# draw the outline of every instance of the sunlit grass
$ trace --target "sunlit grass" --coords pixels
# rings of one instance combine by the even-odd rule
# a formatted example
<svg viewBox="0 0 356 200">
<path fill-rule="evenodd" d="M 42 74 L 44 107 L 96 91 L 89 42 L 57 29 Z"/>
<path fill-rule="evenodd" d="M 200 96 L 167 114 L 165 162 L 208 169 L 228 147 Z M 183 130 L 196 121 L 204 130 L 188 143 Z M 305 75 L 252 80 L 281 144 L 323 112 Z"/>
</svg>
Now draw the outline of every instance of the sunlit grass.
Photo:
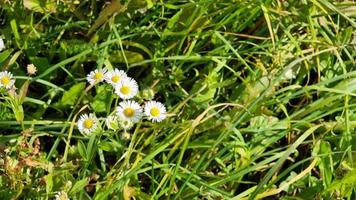
<svg viewBox="0 0 356 200">
<path fill-rule="evenodd" d="M 272 199 L 355 199 L 354 174 L 356 112 L 356 40 L 355 3 L 351 1 L 305 0 L 297 1 L 263 0 L 230 1 L 224 0 L 178 1 L 174 0 L 162 1 L 135 0 L 121 1 L 45 1 L 41 3 L 32 0 L 0 1 L 0 35 L 5 47 L 0 53 L 0 68 L 14 74 L 18 95 L 12 95 L 2 88 L 0 99 L 0 176 L 0 199 L 52 199 L 64 192 L 71 199 Z M 167 118 L 159 123 L 140 121 L 130 130 L 117 131 L 106 129 L 94 134 L 84 135 L 79 132 L 76 123 L 82 113 L 93 113 L 103 122 L 123 100 L 117 97 L 112 87 L 104 84 L 89 85 L 85 78 L 92 70 L 105 69 L 122 69 L 139 83 L 139 92 L 136 98 L 139 104 L 154 99 L 164 103 L 167 108 Z M 27 75 L 27 64 L 33 64 L 38 69 L 35 75 Z"/>
</svg>

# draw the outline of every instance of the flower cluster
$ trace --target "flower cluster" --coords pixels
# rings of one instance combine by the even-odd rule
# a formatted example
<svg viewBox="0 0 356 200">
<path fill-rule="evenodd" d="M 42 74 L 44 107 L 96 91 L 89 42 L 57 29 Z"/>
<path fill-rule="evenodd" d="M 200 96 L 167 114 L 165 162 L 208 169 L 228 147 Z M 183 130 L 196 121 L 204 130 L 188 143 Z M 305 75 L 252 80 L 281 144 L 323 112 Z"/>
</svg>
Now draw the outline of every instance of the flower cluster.
<svg viewBox="0 0 356 200">
<path fill-rule="evenodd" d="M 106 125 L 109 129 L 115 130 L 120 129 L 129 130 L 134 124 L 138 122 L 144 117 L 153 122 L 160 122 L 166 118 L 166 110 L 165 106 L 161 103 L 156 101 L 149 101 L 144 104 L 144 108 L 142 108 L 140 104 L 133 99 L 137 94 L 139 90 L 137 82 L 132 78 L 130 77 L 122 70 L 115 69 L 111 71 L 104 69 L 97 69 L 87 74 L 87 80 L 91 86 L 101 82 L 105 82 L 111 85 L 114 89 L 114 93 L 122 100 L 115 109 L 115 112 L 111 115 L 110 115 L 105 119 Z M 78 120 L 77 125 L 79 130 L 82 134 L 89 135 L 100 127 L 99 121 L 94 114 L 82 114 Z"/>
</svg>

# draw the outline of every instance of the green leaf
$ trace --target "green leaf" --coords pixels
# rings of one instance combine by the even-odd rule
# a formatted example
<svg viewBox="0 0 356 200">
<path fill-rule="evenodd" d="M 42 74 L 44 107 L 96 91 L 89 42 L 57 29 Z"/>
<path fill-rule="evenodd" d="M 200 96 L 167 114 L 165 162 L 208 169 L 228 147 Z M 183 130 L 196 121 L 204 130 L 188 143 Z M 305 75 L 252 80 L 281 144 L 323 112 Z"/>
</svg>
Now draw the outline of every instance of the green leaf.
<svg viewBox="0 0 356 200">
<path fill-rule="evenodd" d="M 84 178 L 84 179 L 77 181 L 74 185 L 69 192 L 69 195 L 72 195 L 77 193 L 83 190 L 84 187 L 88 184 L 89 180 L 88 178 Z"/>
<path fill-rule="evenodd" d="M 11 97 L 10 99 L 11 107 L 13 111 L 17 122 L 18 122 L 22 123 L 24 119 L 24 111 L 22 106 L 18 101 L 16 97 Z"/>
<path fill-rule="evenodd" d="M 96 95 L 93 100 L 91 104 L 91 106 L 94 110 L 94 111 L 98 113 L 107 111 L 108 105 L 110 102 L 112 90 L 109 85 L 101 85 L 96 88 Z"/>
<path fill-rule="evenodd" d="M 111 139 L 110 141 L 103 141 L 99 143 L 99 148 L 105 151 L 110 152 L 117 152 L 121 150 L 122 148 L 123 150 L 123 145 L 119 142 Z"/>
<path fill-rule="evenodd" d="M 53 174 L 51 173 L 47 175 L 44 177 L 44 178 L 46 182 L 46 191 L 47 195 L 51 193 L 53 186 Z"/>
<path fill-rule="evenodd" d="M 24 3 L 24 7 L 28 9 L 33 11 L 42 13 L 51 12 L 56 12 L 56 5 L 54 1 L 38 0 L 24 0 L 23 3 Z"/>
<path fill-rule="evenodd" d="M 5 51 L 0 53 L 0 64 L 4 62 L 8 57 L 9 59 L 10 54 L 11 56 L 12 50 L 7 50 Z"/>
<path fill-rule="evenodd" d="M 187 32 L 200 31 L 208 24 L 209 24 L 209 20 L 205 17 L 204 18 L 203 12 L 204 12 L 202 8 L 193 4 L 190 5 L 186 4 L 188 5 L 183 8 L 172 17 L 169 19 L 166 27 L 163 32 L 163 37 L 180 35 L 182 36 L 186 35 Z"/>
<path fill-rule="evenodd" d="M 87 161 L 90 161 L 91 160 L 93 155 L 97 148 L 96 141 L 96 135 L 94 134 L 93 133 L 90 137 L 90 139 L 87 145 L 87 149 L 86 147 L 87 151 L 86 151 L 87 153 Z"/>
<path fill-rule="evenodd" d="M 81 141 L 79 139 L 78 144 L 78 150 L 79 154 L 83 157 L 82 158 L 86 159 L 87 157 L 86 149 L 85 144 Z"/>
<path fill-rule="evenodd" d="M 31 62 L 35 65 L 38 70 L 38 72 L 36 73 L 40 74 L 50 67 L 51 66 L 48 60 L 48 58 L 44 57 L 30 57 Z"/>
<path fill-rule="evenodd" d="M 298 194 L 296 195 L 300 198 L 298 199 L 308 199 L 316 197 L 318 193 L 320 193 L 323 189 L 323 187 L 321 183 L 317 183 L 316 185 L 312 187 L 308 187 L 304 189 Z M 314 183 L 315 185 L 315 182 Z"/>
<path fill-rule="evenodd" d="M 24 101 L 27 95 L 28 88 L 29 86 L 29 82 L 30 84 L 29 80 L 26 80 L 22 86 L 19 92 L 18 100 L 21 105 Z"/>
<path fill-rule="evenodd" d="M 115 50 L 117 51 L 112 51 L 110 54 L 109 61 L 113 63 L 125 63 L 125 57 L 126 55 L 127 61 L 129 64 L 133 63 L 137 63 L 143 61 L 144 59 L 143 55 L 137 52 L 125 50 L 121 51 L 119 50 Z M 123 52 L 125 55 L 124 57 Z"/>
<path fill-rule="evenodd" d="M 328 156 L 324 156 L 322 157 L 320 165 L 319 164 L 320 169 L 323 179 L 324 184 L 328 187 L 331 183 L 333 175 L 333 171 L 332 153 L 331 147 L 329 143 L 325 141 L 320 141 L 320 149 L 319 154 L 322 155 L 330 155 Z"/>
<path fill-rule="evenodd" d="M 120 3 L 120 1 L 113 0 L 112 2 L 103 9 L 101 11 L 99 14 L 99 16 L 91 27 L 87 34 L 88 36 L 90 35 L 103 24 L 114 14 L 116 13 L 117 14 L 126 11 L 127 8 L 128 7 Z"/>
<path fill-rule="evenodd" d="M 15 112 L 15 117 L 18 123 L 19 121 L 20 123 L 23 122 L 24 118 L 24 113 L 22 105 L 19 105 L 17 109 L 13 112 Z"/>
<path fill-rule="evenodd" d="M 149 9 L 153 7 L 154 6 L 154 2 L 153 4 L 152 0 L 146 0 L 147 4 L 147 8 Z"/>
<path fill-rule="evenodd" d="M 211 69 L 208 75 L 205 79 L 200 80 L 195 84 L 190 92 L 191 94 L 198 93 L 192 100 L 196 102 L 197 103 L 201 103 L 210 101 L 214 98 L 217 88 L 221 87 L 221 84 L 219 84 L 219 77 L 220 77 L 218 72 L 222 67 L 223 66 L 219 66 Z"/>
<path fill-rule="evenodd" d="M 20 40 L 20 36 L 18 31 L 17 24 L 15 19 L 14 19 L 10 21 L 11 28 L 14 36 L 16 40 Z"/>
<path fill-rule="evenodd" d="M 330 186 L 326 188 L 324 192 L 335 192 L 341 194 L 339 195 L 344 197 L 349 195 L 354 189 L 354 185 L 356 181 L 356 171 L 355 169 L 351 171 L 350 171 L 344 175 L 345 176 L 341 179 L 338 179 L 334 180 Z"/>
<path fill-rule="evenodd" d="M 175 27 L 176 23 L 178 23 L 181 16 L 183 12 L 183 10 L 180 10 L 180 11 L 176 13 L 173 17 L 170 18 L 168 22 L 166 27 L 165 32 L 168 31 L 167 29 L 172 29 Z"/>
<path fill-rule="evenodd" d="M 60 101 L 60 105 L 64 107 L 69 106 L 70 106 L 74 105 L 85 88 L 85 85 L 87 85 L 83 82 L 81 83 L 76 84 L 69 89 L 69 90 L 64 93 L 61 100 Z"/>
</svg>

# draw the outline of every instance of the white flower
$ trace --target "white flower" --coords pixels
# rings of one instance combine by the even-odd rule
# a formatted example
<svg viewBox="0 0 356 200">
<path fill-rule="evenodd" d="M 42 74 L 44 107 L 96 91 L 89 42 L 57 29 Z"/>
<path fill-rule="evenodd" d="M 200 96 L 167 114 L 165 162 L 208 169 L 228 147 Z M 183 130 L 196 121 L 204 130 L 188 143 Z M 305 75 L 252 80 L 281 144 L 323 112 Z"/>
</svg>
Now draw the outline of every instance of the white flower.
<svg viewBox="0 0 356 200">
<path fill-rule="evenodd" d="M 286 71 L 285 72 L 282 76 L 283 80 L 291 80 L 297 78 L 297 76 L 300 70 L 300 67 L 296 67 L 298 68 L 291 68 Z"/>
<path fill-rule="evenodd" d="M 283 74 L 284 79 L 290 80 L 296 78 L 296 73 L 292 70 L 294 69 L 288 69 L 284 74 L 284 76 Z"/>
<path fill-rule="evenodd" d="M 5 45 L 3 40 L 4 39 L 0 38 L 0 51 L 1 51 L 5 49 Z"/>
<path fill-rule="evenodd" d="M 27 67 L 27 74 L 30 75 L 35 75 L 37 71 L 37 69 L 34 64 L 28 64 Z"/>
<path fill-rule="evenodd" d="M 150 101 L 145 104 L 144 111 L 145 115 L 149 118 L 148 119 L 153 121 L 154 122 L 159 122 L 165 119 L 166 117 L 166 110 L 165 106 L 161 103 L 156 101 Z"/>
<path fill-rule="evenodd" d="M 130 99 L 134 97 L 138 92 L 138 87 L 137 83 L 134 79 L 130 78 L 126 78 L 121 81 L 115 86 L 115 92 L 120 98 L 125 99 Z"/>
<path fill-rule="evenodd" d="M 5 87 L 7 89 L 11 89 L 13 86 L 15 82 L 14 78 L 13 80 L 13 76 L 10 72 L 6 71 L 2 71 L 4 72 L 0 72 L 0 87 Z"/>
<path fill-rule="evenodd" d="M 138 122 L 141 119 L 142 115 L 142 109 L 138 103 L 130 100 L 119 103 L 119 105 L 116 109 L 117 113 L 122 119 L 131 121 L 134 123 Z"/>
<path fill-rule="evenodd" d="M 106 69 L 97 69 L 95 70 L 90 72 L 87 76 L 87 80 L 91 86 L 92 85 L 93 85 L 100 82 L 104 81 L 105 77 L 105 75 L 107 71 Z"/>
<path fill-rule="evenodd" d="M 69 200 L 67 193 L 63 191 L 58 192 L 55 196 L 55 200 Z"/>
<path fill-rule="evenodd" d="M 85 114 L 81 115 L 79 120 L 78 120 L 77 124 L 79 131 L 83 134 L 89 135 L 94 131 L 97 129 L 98 125 L 98 120 L 95 116 L 94 114 Z"/>
<path fill-rule="evenodd" d="M 113 86 L 114 86 L 124 79 L 127 78 L 127 74 L 122 70 L 115 69 L 114 71 L 110 71 L 106 73 L 106 77 L 105 78 L 106 82 L 112 85 Z"/>
</svg>

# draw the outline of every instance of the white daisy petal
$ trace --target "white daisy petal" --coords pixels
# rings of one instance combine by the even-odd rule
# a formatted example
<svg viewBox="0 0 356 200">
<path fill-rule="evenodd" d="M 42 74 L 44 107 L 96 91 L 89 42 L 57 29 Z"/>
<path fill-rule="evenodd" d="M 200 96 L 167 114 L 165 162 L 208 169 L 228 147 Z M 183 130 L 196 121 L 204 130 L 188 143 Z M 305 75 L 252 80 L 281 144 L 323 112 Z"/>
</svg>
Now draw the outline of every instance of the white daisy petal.
<svg viewBox="0 0 356 200">
<path fill-rule="evenodd" d="M 134 101 L 130 100 L 129 100 L 119 103 L 119 105 L 116 109 L 117 114 L 124 120 L 128 120 L 133 122 L 134 123 L 138 122 L 141 119 L 142 115 L 142 109 L 138 103 Z"/>
<path fill-rule="evenodd" d="M 69 200 L 67 193 L 63 191 L 58 192 L 55 196 L 55 200 Z"/>
<path fill-rule="evenodd" d="M 91 86 L 92 85 L 93 85 L 100 82 L 104 81 L 107 71 L 106 69 L 97 69 L 95 70 L 90 72 L 87 76 L 87 80 Z"/>
<path fill-rule="evenodd" d="M 113 86 L 115 86 L 123 80 L 123 79 L 127 78 L 127 74 L 122 70 L 115 69 L 114 71 L 110 71 L 106 73 L 105 81 Z"/>
<path fill-rule="evenodd" d="M 150 120 L 154 122 L 159 122 L 165 119 L 166 117 L 166 110 L 165 106 L 161 103 L 156 101 L 150 101 L 146 103 L 144 109 L 144 113 L 148 118 Z"/>
<path fill-rule="evenodd" d="M 115 92 L 120 98 L 125 99 L 130 99 L 134 97 L 138 92 L 138 85 L 136 81 L 134 79 L 130 78 L 126 78 L 121 81 L 115 86 Z"/>
<path fill-rule="evenodd" d="M 0 51 L 4 50 L 5 49 L 5 45 L 3 39 L 0 38 Z"/>
<path fill-rule="evenodd" d="M 7 89 L 11 89 L 13 86 L 15 82 L 14 78 L 13 80 L 13 76 L 10 72 L 6 71 L 2 71 L 4 72 L 0 72 L 0 87 L 5 87 Z"/>
<path fill-rule="evenodd" d="M 77 123 L 78 128 L 81 133 L 87 135 L 89 135 L 98 128 L 98 124 L 99 122 L 97 118 L 96 118 L 94 114 L 84 114 L 82 115 L 81 115 Z"/>
</svg>

